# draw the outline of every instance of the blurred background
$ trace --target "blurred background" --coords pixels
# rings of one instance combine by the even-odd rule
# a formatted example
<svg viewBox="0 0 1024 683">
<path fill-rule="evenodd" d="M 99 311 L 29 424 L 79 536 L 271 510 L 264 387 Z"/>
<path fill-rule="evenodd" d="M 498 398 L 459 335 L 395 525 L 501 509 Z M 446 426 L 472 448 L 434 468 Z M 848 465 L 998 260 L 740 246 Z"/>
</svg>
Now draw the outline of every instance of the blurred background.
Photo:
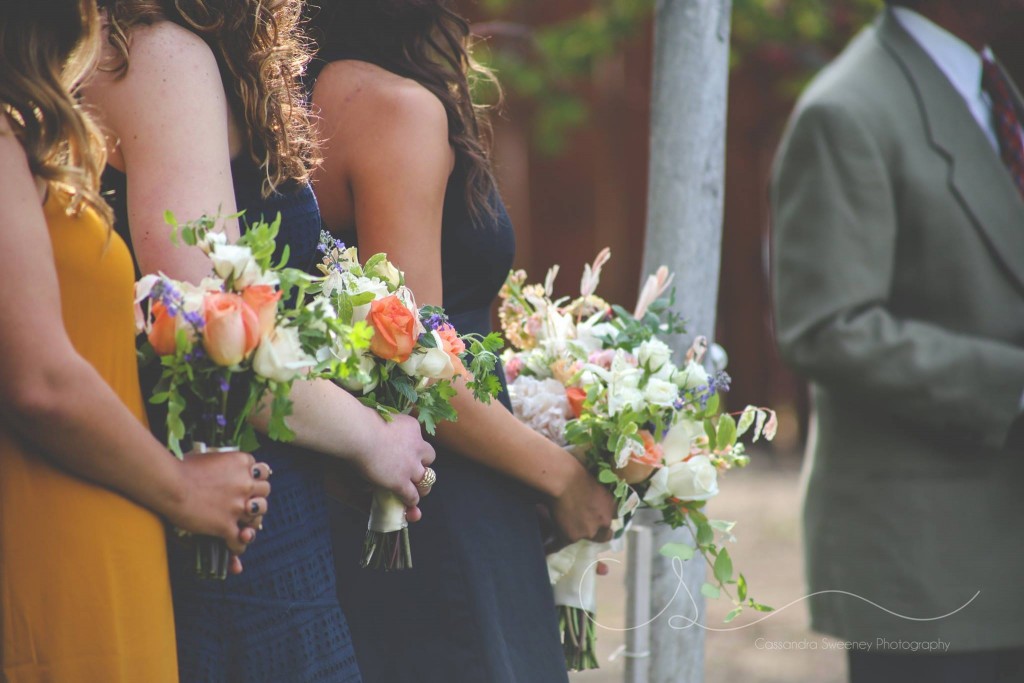
<svg viewBox="0 0 1024 683">
<path fill-rule="evenodd" d="M 519 239 L 517 265 L 539 282 L 553 263 L 563 266 L 555 294 L 577 293 L 581 268 L 605 245 L 613 250 L 598 293 L 609 301 L 632 306 L 640 283 L 647 187 L 654 0 L 458 0 L 459 10 L 474 22 L 478 60 L 495 69 L 505 91 L 502 111 L 493 117 L 496 170 Z M 780 430 L 772 448 L 756 452 L 749 470 L 731 473 L 713 507 L 716 518 L 738 521 L 733 558 L 749 579 L 758 600 L 778 608 L 804 595 L 799 530 L 800 472 L 807 417 L 806 387 L 781 364 L 773 344 L 768 281 L 768 180 L 772 159 L 788 116 L 803 85 L 879 12 L 883 0 L 733 0 L 731 71 L 728 108 L 724 228 L 716 339 L 728 350 L 733 383 L 728 403 L 736 410 L 747 404 L 771 406 L 780 413 Z M 707 634 L 706 681 L 829 683 L 845 680 L 845 656 L 807 629 L 806 609 L 800 602 L 761 623 L 740 630 Z M 602 670 L 574 675 L 574 683 L 622 681 L 623 658 L 611 660 L 623 641 L 624 611 L 624 564 L 611 563 L 611 574 L 600 581 L 600 622 L 611 628 L 599 630 Z M 1007 39 L 995 49 L 1018 83 L 1024 83 L 1024 44 L 1019 27 L 1008 27 Z M 718 628 L 731 605 L 711 602 L 706 625 Z M 495 93 L 480 91 L 485 100 Z"/>
</svg>

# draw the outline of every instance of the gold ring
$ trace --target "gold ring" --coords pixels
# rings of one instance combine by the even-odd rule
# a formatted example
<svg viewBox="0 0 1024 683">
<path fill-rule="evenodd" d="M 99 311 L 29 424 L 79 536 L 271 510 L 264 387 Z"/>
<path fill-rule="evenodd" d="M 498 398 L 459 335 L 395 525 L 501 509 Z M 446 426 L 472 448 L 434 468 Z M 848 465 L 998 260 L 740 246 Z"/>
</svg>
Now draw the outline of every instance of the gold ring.
<svg viewBox="0 0 1024 683">
<path fill-rule="evenodd" d="M 421 491 L 425 492 L 429 491 L 436 482 L 437 478 L 435 471 L 431 468 L 427 467 L 421 480 L 417 485 L 417 488 Z"/>
</svg>

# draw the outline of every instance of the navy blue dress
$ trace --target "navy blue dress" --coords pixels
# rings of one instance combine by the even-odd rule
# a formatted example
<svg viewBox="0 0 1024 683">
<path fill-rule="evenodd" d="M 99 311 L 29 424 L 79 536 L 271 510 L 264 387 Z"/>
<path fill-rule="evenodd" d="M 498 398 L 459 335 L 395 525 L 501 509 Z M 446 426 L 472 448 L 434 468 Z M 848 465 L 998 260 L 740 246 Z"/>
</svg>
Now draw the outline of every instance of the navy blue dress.
<svg viewBox="0 0 1024 683">
<path fill-rule="evenodd" d="M 258 536 L 244 556 L 245 572 L 221 582 L 196 579 L 194 572 L 194 553 L 174 539 L 168 541 L 181 681 L 185 683 L 265 682 L 270 683 L 355 683 L 361 680 L 346 619 L 337 600 L 327 504 L 317 454 L 299 447 L 263 440 L 255 456 L 273 469 L 270 507 Z M 273 220 L 279 211 L 282 217 L 278 248 L 289 245 L 291 267 L 308 270 L 316 260 L 320 225 L 319 207 L 309 186 L 265 199 L 260 195 L 261 179 L 256 167 L 246 158 L 232 165 L 237 207 L 245 212 L 242 221 Z M 127 219 L 126 177 L 108 166 L 102 182 L 115 213 L 115 229 L 131 248 Z M 163 424 L 163 416 L 150 413 L 155 433 Z M 351 551 L 358 558 L 359 548 Z"/>
<path fill-rule="evenodd" d="M 349 621 L 362 674 L 366 683 L 566 683 L 567 677 L 536 509 L 539 497 L 532 490 L 454 452 L 439 448 L 434 468 L 439 478 L 430 495 L 422 499 L 423 520 L 410 526 L 413 569 L 384 573 L 360 568 L 359 553 L 367 527 L 367 514 L 331 499 L 339 598 Z M 491 306 L 513 262 L 515 243 L 511 222 L 497 192 L 494 196 L 495 217 L 475 226 L 467 209 L 462 172 L 458 167 L 447 185 L 442 232 L 443 304 L 458 332 L 487 334 L 491 329 Z M 355 235 L 342 235 L 344 242 L 355 245 Z M 503 392 L 501 402 L 509 408 L 508 394 Z"/>
</svg>

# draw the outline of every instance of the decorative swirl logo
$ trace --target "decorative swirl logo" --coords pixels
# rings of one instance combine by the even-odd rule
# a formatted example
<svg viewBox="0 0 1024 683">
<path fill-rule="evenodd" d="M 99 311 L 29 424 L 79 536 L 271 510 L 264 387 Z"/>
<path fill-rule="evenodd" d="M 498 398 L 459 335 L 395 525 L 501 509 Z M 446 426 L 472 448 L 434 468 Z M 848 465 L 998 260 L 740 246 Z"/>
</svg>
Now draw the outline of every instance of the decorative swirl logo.
<svg viewBox="0 0 1024 683">
<path fill-rule="evenodd" d="M 675 601 L 681 590 L 685 592 L 692 608 L 693 616 L 677 615 L 670 616 L 668 622 L 671 629 L 684 630 L 694 626 L 712 632 L 728 632 L 741 630 L 753 626 L 774 616 L 794 605 L 816 596 L 828 594 L 844 595 L 858 599 L 886 613 L 904 620 L 916 622 L 929 622 L 941 620 L 950 617 L 968 607 L 981 594 L 980 589 L 961 606 L 945 614 L 929 617 L 915 617 L 898 613 L 862 596 L 843 590 L 821 590 L 799 598 L 776 609 L 747 624 L 722 628 L 710 627 L 700 623 L 700 612 L 693 595 L 684 581 L 682 560 L 672 557 L 672 569 L 677 578 L 677 585 L 672 597 L 666 606 L 649 620 L 643 623 L 623 628 L 619 628 L 603 625 L 591 616 L 589 617 L 597 627 L 608 631 L 625 632 L 648 626 L 661 618 Z M 581 600 L 583 581 L 588 573 L 596 569 L 597 559 L 588 566 L 580 585 Z M 599 561 L 622 563 L 614 558 L 605 558 Z"/>
</svg>

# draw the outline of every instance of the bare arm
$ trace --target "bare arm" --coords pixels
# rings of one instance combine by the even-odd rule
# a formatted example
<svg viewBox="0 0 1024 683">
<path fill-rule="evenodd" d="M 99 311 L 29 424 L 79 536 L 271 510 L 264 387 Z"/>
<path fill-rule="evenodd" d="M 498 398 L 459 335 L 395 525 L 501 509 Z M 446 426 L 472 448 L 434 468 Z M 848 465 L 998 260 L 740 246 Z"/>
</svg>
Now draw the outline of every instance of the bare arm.
<svg viewBox="0 0 1024 683">
<path fill-rule="evenodd" d="M 314 94 L 328 138 L 345 149 L 346 165 L 326 165 L 318 180 L 320 192 L 336 192 L 350 183 L 361 252 L 366 255 L 384 251 L 405 272 L 408 284 L 421 304 L 442 303 L 441 255 L 441 221 L 446 184 L 453 165 L 453 153 L 448 144 L 447 121 L 442 105 L 426 90 L 403 84 L 374 92 L 363 88 L 349 99 L 346 89 L 330 82 L 331 70 L 325 70 Z M 452 403 L 459 413 L 459 421 L 438 426 L 438 442 L 467 457 L 476 460 L 547 495 L 563 533 L 572 540 L 596 535 L 609 524 L 613 510 L 611 498 L 571 455 L 520 422 L 499 403 L 478 403 L 462 385 Z"/>
<path fill-rule="evenodd" d="M 171 209 L 180 220 L 190 220 L 205 215 L 231 215 L 236 209 L 230 164 L 232 154 L 230 112 L 215 57 L 200 37 L 167 21 L 133 29 L 130 65 L 123 78 L 118 79 L 111 73 L 99 72 L 85 90 L 85 97 L 117 145 L 111 150 L 111 160 L 120 159 L 127 177 L 127 200 L 129 224 L 135 256 L 143 273 L 162 271 L 172 278 L 197 282 L 210 273 L 207 260 L 193 256 L 192 250 L 172 247 L 163 212 Z M 238 238 L 238 224 L 234 219 L 224 224 L 230 241 Z"/>
<path fill-rule="evenodd" d="M 6 424 L 28 447 L 43 453 L 59 465 L 84 478 L 113 489 L 186 529 L 223 537 L 235 552 L 243 551 L 237 522 L 250 518 L 247 508 L 254 495 L 262 511 L 269 488 L 264 468 L 259 482 L 253 476 L 253 459 L 250 455 L 235 453 L 186 465 L 174 459 L 150 434 L 88 362 L 75 351 L 64 329 L 57 275 L 49 236 L 37 189 L 21 147 L 4 122 L 0 120 L 0 165 L 7 171 L 0 188 L 0 246 L 3 272 L 11 278 L 0 301 L 0 319 L 19 323 L 0 326 L 0 404 Z M 210 481 L 220 488 L 213 491 Z"/>
<path fill-rule="evenodd" d="M 90 85 L 88 96 L 119 140 L 128 178 L 128 200 L 130 228 L 137 259 L 143 272 L 163 271 L 172 277 L 197 282 L 210 273 L 210 262 L 199 250 L 176 247 L 170 242 L 162 214 L 169 208 L 181 219 L 195 218 L 205 213 L 234 213 L 236 209 L 230 165 L 231 138 L 237 127 L 231 122 L 225 92 L 213 54 L 203 40 L 179 27 L 166 23 L 138 31 L 133 37 L 130 69 L 121 81 L 105 77 Z M 358 472 L 375 484 L 393 491 L 412 507 L 420 497 L 415 485 L 422 477 L 425 466 L 434 460 L 433 449 L 421 438 L 419 427 L 410 417 L 387 423 L 341 388 L 326 380 L 314 382 L 297 382 L 293 389 L 294 413 L 288 420 L 300 446 L 353 462 Z M 255 417 L 254 425 L 265 433 L 270 416 L 265 412 Z M 238 238 L 237 222 L 227 224 L 229 240 Z"/>
</svg>

